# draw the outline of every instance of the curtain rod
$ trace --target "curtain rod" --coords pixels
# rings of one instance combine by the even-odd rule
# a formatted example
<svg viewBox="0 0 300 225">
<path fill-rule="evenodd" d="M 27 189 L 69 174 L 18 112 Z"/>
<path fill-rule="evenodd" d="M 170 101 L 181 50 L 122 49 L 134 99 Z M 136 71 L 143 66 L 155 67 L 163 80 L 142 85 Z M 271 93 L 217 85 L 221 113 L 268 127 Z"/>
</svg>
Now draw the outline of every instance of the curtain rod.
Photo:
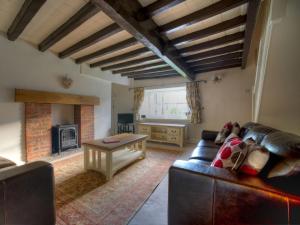
<svg viewBox="0 0 300 225">
<path fill-rule="evenodd" d="M 133 87 L 129 88 L 129 90 L 131 90 L 135 88 L 146 88 L 157 87 L 161 87 L 173 85 L 184 84 L 196 82 L 199 83 L 207 83 L 207 80 L 198 80 L 196 81 L 190 82 L 186 82 L 174 83 L 170 84 L 156 85 L 145 86 Z"/>
</svg>

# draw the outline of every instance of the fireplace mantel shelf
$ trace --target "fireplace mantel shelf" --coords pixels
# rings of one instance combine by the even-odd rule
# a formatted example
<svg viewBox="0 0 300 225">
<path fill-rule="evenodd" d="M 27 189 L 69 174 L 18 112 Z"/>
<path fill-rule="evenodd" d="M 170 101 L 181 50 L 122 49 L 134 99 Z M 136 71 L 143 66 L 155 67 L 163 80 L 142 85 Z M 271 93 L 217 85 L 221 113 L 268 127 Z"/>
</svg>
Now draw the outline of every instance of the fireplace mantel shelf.
<svg viewBox="0 0 300 225">
<path fill-rule="evenodd" d="M 15 102 L 37 103 L 61 104 L 82 105 L 99 105 L 100 103 L 100 98 L 95 96 L 87 96 L 70 94 L 62 93 L 51 92 L 41 91 L 31 90 L 19 89 L 15 89 Z"/>
</svg>

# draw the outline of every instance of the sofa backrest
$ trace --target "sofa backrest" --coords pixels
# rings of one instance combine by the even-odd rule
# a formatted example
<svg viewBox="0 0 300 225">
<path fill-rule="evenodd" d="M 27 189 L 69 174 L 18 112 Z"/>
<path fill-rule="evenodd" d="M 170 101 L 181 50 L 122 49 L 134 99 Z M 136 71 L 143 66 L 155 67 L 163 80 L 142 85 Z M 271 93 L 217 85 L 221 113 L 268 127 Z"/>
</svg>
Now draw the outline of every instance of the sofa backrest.
<svg viewBox="0 0 300 225">
<path fill-rule="evenodd" d="M 253 122 L 248 122 L 241 127 L 240 137 L 243 138 L 248 132 L 248 131 L 257 126 L 261 126 L 261 124 Z"/>
<path fill-rule="evenodd" d="M 257 144 L 261 144 L 262 140 L 268 135 L 271 133 L 276 132 L 277 130 L 273 128 L 261 125 L 256 125 L 258 126 L 254 126 L 250 128 L 248 128 L 248 129 L 244 136 L 243 135 L 243 140 L 245 140 L 249 138 L 252 138 Z"/>
<path fill-rule="evenodd" d="M 275 154 L 287 158 L 285 157 L 292 158 L 300 158 L 300 136 L 280 131 L 276 131 L 265 136 L 265 137 L 260 144 L 271 152 Z"/>
</svg>

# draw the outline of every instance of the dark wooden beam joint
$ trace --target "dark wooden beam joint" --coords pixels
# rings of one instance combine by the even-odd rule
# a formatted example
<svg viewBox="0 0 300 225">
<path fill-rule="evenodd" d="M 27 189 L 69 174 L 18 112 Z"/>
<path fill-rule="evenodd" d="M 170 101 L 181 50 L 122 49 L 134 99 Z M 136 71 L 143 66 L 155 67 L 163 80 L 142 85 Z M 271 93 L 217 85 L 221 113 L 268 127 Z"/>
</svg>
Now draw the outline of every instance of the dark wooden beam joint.
<svg viewBox="0 0 300 225">
<path fill-rule="evenodd" d="M 91 1 L 86 4 L 70 18 L 63 24 L 53 32 L 45 39 L 40 43 L 38 47 L 40 51 L 45 51 L 63 38 L 77 28 L 82 24 L 100 11 L 100 8 L 92 2 Z"/>
<path fill-rule="evenodd" d="M 7 38 L 11 41 L 15 41 L 24 30 L 26 27 L 44 4 L 47 0 L 25 0 L 20 10 L 12 23 L 9 28 L 7 32 Z"/>
<path fill-rule="evenodd" d="M 242 69 L 246 68 L 247 61 L 251 44 L 253 34 L 257 18 L 259 9 L 261 4 L 261 0 L 251 0 L 249 3 L 247 11 L 247 20 L 245 30 L 245 34 L 244 47 L 242 61 Z"/>
<path fill-rule="evenodd" d="M 153 20 L 149 19 L 147 22 L 150 26 L 144 26 L 132 16 L 134 12 L 138 9 L 140 10 L 142 7 L 137 0 L 129 0 L 130 4 L 136 6 L 132 6 L 132 10 L 126 2 L 128 1 L 102 0 L 94 0 L 102 10 L 114 20 L 119 25 L 126 30 L 155 54 L 163 60 L 180 74 L 188 79 L 193 80 L 194 76 L 193 72 L 183 60 L 182 62 L 179 52 L 165 52 L 163 56 L 162 51 L 163 47 L 166 44 L 162 37 L 152 32 L 152 28 L 157 26 Z"/>
</svg>

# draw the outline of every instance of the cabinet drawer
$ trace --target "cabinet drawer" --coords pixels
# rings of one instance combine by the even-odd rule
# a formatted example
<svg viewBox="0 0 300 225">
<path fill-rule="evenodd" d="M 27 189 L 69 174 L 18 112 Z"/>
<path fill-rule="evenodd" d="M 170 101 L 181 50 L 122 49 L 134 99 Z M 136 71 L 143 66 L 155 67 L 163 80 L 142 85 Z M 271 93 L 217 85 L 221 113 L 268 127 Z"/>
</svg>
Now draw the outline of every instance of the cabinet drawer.
<svg viewBox="0 0 300 225">
<path fill-rule="evenodd" d="M 168 134 L 168 135 L 177 136 L 179 135 L 180 131 L 178 128 L 168 128 L 168 132 L 167 130 Z"/>
<path fill-rule="evenodd" d="M 167 139 L 168 142 L 173 143 L 178 143 L 179 141 L 179 137 L 175 136 L 168 136 Z"/>
<path fill-rule="evenodd" d="M 151 127 L 147 126 L 141 126 L 140 124 L 139 129 L 139 133 L 144 134 L 150 134 L 151 132 Z"/>
</svg>

